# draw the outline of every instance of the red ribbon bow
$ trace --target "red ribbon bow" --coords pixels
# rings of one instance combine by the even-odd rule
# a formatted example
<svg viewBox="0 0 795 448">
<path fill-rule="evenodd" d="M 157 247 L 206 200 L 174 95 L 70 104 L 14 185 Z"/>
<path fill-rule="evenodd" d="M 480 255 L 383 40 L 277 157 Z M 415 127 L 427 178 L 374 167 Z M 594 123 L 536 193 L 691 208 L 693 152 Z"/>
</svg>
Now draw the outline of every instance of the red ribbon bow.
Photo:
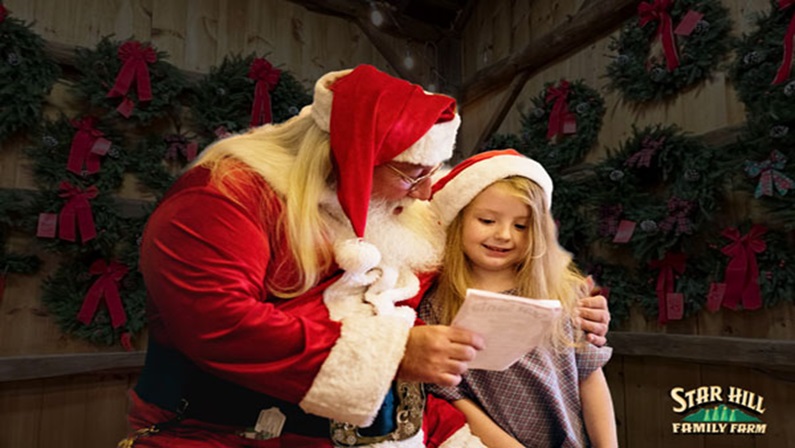
<svg viewBox="0 0 795 448">
<path fill-rule="evenodd" d="M 679 61 L 673 33 L 673 27 L 672 20 L 668 12 L 673 2 L 672 0 L 654 0 L 653 3 L 641 3 L 638 5 L 639 25 L 641 28 L 651 21 L 659 21 L 658 30 L 658 35 L 662 42 L 668 71 L 672 71 L 679 66 Z"/>
<path fill-rule="evenodd" d="M 99 138 L 104 136 L 103 132 L 95 128 L 96 119 L 93 117 L 88 117 L 81 119 L 76 119 L 71 121 L 72 126 L 78 130 L 73 137 L 67 164 L 67 170 L 79 175 L 82 175 L 83 166 L 85 165 L 87 174 L 92 174 L 97 173 L 100 169 L 100 155 L 92 152 L 92 148 Z"/>
<path fill-rule="evenodd" d="M 674 272 L 681 274 L 684 272 L 686 263 L 686 255 L 683 253 L 669 253 L 665 255 L 663 259 L 650 261 L 649 264 L 652 268 L 660 270 L 657 281 L 656 288 L 656 292 L 658 299 L 658 322 L 663 325 L 668 321 L 667 312 L 667 294 L 673 292 L 675 288 L 675 283 Z"/>
<path fill-rule="evenodd" d="M 669 214 L 659 226 L 665 233 L 675 230 L 675 235 L 686 234 L 692 234 L 693 230 L 693 225 L 689 217 L 691 213 L 695 210 L 695 202 L 675 197 L 670 197 L 667 203 L 667 209 Z"/>
<path fill-rule="evenodd" d="M 8 14 L 8 11 L 3 4 L 0 4 L 0 23 L 2 23 L 5 19 Z"/>
<path fill-rule="evenodd" d="M 271 100 L 269 92 L 274 90 L 280 78 L 281 71 L 273 67 L 272 64 L 263 58 L 256 58 L 252 63 L 248 75 L 249 78 L 256 81 L 254 101 L 253 101 L 251 114 L 250 127 L 253 127 L 272 122 Z"/>
<path fill-rule="evenodd" d="M 793 13 L 784 37 L 783 44 L 783 58 L 775 77 L 771 84 L 774 85 L 779 84 L 787 80 L 790 74 L 793 55 L 793 37 L 795 37 L 795 13 Z M 795 0 L 779 0 L 778 4 L 779 8 L 779 11 L 783 11 L 791 6 L 795 4 Z"/>
<path fill-rule="evenodd" d="M 576 123 L 576 118 L 574 114 L 569 111 L 567 102 L 570 91 L 570 83 L 565 80 L 561 80 L 557 88 L 551 85 L 547 87 L 546 96 L 546 103 L 555 102 L 550 114 L 546 138 L 550 139 L 558 134 L 563 134 L 567 123 Z"/>
<path fill-rule="evenodd" d="M 755 253 L 762 253 L 766 248 L 766 242 L 760 238 L 768 231 L 763 225 L 754 224 L 746 235 L 742 236 L 737 228 L 727 228 L 722 231 L 722 236 L 732 240 L 730 244 L 721 249 L 722 253 L 731 257 L 725 271 L 724 280 L 726 284 L 726 289 L 722 306 L 736 311 L 738 303 L 742 302 L 743 309 L 753 310 L 761 308 L 762 303 L 758 280 L 759 272 Z"/>
<path fill-rule="evenodd" d="M 614 236 L 617 232 L 620 219 L 623 213 L 623 206 L 620 204 L 614 204 L 610 205 L 604 205 L 599 210 L 601 218 L 599 224 L 599 235 L 606 237 L 609 236 Z"/>
<path fill-rule="evenodd" d="M 102 298 L 103 296 L 110 315 L 113 328 L 117 328 L 123 325 L 127 320 L 126 314 L 119 294 L 118 283 L 127 273 L 129 269 L 124 265 L 115 261 L 106 264 L 105 261 L 100 259 L 93 262 L 89 269 L 89 274 L 101 276 L 94 282 L 85 295 L 83 303 L 77 315 L 77 320 L 88 326 L 93 319 Z"/>
<path fill-rule="evenodd" d="M 663 146 L 665 141 L 664 137 L 655 140 L 649 136 L 645 136 L 642 142 L 640 150 L 636 152 L 625 161 L 625 166 L 634 167 L 650 167 L 652 158 Z"/>
<path fill-rule="evenodd" d="M 76 220 L 80 230 L 81 242 L 84 243 L 92 239 L 96 236 L 96 231 L 89 199 L 95 198 L 99 192 L 95 185 L 83 190 L 74 186 L 66 181 L 62 181 L 59 186 L 59 196 L 68 200 L 60 211 L 59 218 L 59 238 L 65 240 L 74 242 L 76 240 L 75 223 Z"/>
<path fill-rule="evenodd" d="M 148 101 L 152 99 L 151 83 L 148 65 L 157 61 L 157 55 L 155 51 L 152 47 L 143 45 L 137 41 L 128 41 L 120 46 L 117 53 L 118 57 L 123 63 L 113 86 L 106 96 L 109 98 L 120 96 L 126 96 L 134 79 L 136 83 L 137 96 L 139 101 Z"/>
</svg>

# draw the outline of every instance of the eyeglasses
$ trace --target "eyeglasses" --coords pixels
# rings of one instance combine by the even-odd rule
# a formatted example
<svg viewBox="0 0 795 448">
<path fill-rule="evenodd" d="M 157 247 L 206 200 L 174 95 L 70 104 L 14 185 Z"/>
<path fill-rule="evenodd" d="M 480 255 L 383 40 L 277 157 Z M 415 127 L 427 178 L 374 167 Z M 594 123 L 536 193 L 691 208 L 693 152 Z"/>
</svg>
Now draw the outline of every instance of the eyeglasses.
<svg viewBox="0 0 795 448">
<path fill-rule="evenodd" d="M 415 190 L 421 183 L 428 179 L 440 169 L 442 165 L 442 163 L 435 166 L 429 171 L 427 173 L 416 178 L 408 175 L 390 163 L 384 164 L 400 177 L 404 181 L 409 185 L 407 191 L 411 192 Z"/>
</svg>

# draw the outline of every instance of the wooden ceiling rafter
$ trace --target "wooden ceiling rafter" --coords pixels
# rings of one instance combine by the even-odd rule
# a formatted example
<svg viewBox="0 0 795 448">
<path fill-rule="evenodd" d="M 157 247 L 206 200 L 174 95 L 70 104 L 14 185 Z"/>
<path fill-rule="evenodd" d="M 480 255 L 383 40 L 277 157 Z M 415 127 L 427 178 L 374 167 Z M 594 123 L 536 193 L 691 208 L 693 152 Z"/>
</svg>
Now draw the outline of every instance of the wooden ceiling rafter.
<svg viewBox="0 0 795 448">
<path fill-rule="evenodd" d="M 445 37 L 450 35 L 451 31 L 417 20 L 402 14 L 388 12 L 384 21 L 376 30 L 395 37 L 408 39 L 420 42 L 436 42 Z M 322 14 L 335 16 L 351 20 L 355 23 L 363 22 L 372 23 L 370 18 L 372 9 L 368 1 L 335 0 L 287 0 L 293 3 L 300 5 L 308 10 Z"/>
<path fill-rule="evenodd" d="M 575 16 L 570 16 L 569 20 L 531 42 L 522 49 L 478 71 L 464 82 L 458 96 L 463 108 L 470 105 L 486 95 L 502 89 L 509 84 L 519 75 L 526 72 L 536 73 L 552 63 L 592 43 L 617 29 L 636 13 L 637 0 L 587 0 Z"/>
<path fill-rule="evenodd" d="M 637 0 L 586 0 L 575 16 L 569 16 L 569 20 L 531 42 L 521 50 L 480 70 L 464 83 L 457 96 L 461 109 L 464 110 L 488 94 L 505 89 L 504 97 L 485 127 L 481 131 L 475 144 L 471 148 L 478 148 L 492 135 L 496 132 L 528 80 L 550 64 L 592 43 L 596 40 L 614 31 L 636 13 Z"/>
<path fill-rule="evenodd" d="M 414 72 L 406 68 L 403 62 L 403 54 L 396 50 L 392 44 L 386 38 L 369 20 L 358 17 L 350 19 L 357 24 L 373 45 L 381 54 L 392 67 L 398 75 L 398 76 L 415 84 L 422 84 Z"/>
</svg>

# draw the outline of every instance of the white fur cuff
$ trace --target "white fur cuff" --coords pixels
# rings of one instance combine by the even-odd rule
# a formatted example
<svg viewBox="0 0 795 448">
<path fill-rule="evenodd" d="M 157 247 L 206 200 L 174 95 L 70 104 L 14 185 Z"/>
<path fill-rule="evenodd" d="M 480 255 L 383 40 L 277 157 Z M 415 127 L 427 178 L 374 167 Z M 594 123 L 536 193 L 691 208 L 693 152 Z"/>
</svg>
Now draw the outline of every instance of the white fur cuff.
<svg viewBox="0 0 795 448">
<path fill-rule="evenodd" d="M 476 436 L 471 433 L 469 425 L 467 424 L 460 429 L 444 442 L 440 446 L 440 448 L 486 448 L 482 441 Z"/>
<path fill-rule="evenodd" d="M 370 425 L 374 419 L 390 387 L 404 353 L 409 331 L 414 323 L 395 315 L 383 316 L 351 316 L 342 320 L 341 336 L 321 368 L 310 389 L 299 405 L 305 412 L 363 427 Z"/>
</svg>

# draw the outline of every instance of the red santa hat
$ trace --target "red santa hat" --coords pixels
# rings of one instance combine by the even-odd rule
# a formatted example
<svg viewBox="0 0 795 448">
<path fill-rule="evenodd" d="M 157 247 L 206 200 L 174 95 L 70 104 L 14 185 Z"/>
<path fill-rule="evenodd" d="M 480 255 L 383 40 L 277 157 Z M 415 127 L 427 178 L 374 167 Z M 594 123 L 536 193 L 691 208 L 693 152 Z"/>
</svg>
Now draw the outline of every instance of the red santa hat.
<svg viewBox="0 0 795 448">
<path fill-rule="evenodd" d="M 316 83 L 311 113 L 318 126 L 330 134 L 330 144 L 337 171 L 337 196 L 358 237 L 363 237 L 371 193 L 374 167 L 390 161 L 404 162 L 432 167 L 451 157 L 460 120 L 454 99 L 448 96 L 425 92 L 420 86 L 393 77 L 369 65 L 360 65 L 354 69 L 328 73 Z"/>
<path fill-rule="evenodd" d="M 483 152 L 464 160 L 443 177 L 434 183 L 432 190 L 432 203 L 438 214 L 443 225 L 448 226 L 460 211 L 476 197 L 483 190 L 496 181 L 512 176 L 521 176 L 529 179 L 539 185 L 545 193 L 547 208 L 551 207 L 553 187 L 552 179 L 542 165 L 512 149 L 503 149 Z"/>
</svg>

